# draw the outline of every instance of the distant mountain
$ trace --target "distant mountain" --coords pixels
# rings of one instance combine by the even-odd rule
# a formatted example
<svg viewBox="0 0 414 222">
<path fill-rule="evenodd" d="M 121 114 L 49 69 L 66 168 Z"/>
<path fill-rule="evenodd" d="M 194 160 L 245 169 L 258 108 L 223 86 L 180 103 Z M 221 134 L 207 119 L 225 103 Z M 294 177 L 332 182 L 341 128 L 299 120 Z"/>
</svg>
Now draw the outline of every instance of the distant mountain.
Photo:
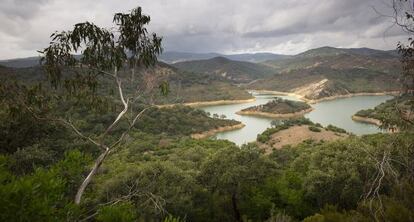
<svg viewBox="0 0 414 222">
<path fill-rule="evenodd" d="M 173 64 L 174 67 L 191 72 L 199 73 L 203 73 L 222 77 L 232 82 L 237 83 L 245 83 L 250 82 L 257 79 L 266 77 L 275 74 L 275 70 L 268 66 L 262 64 L 247 62 L 230 60 L 230 59 L 223 57 L 216 57 L 211 59 L 205 60 L 200 60 L 181 62 Z"/>
<path fill-rule="evenodd" d="M 398 54 L 396 50 L 386 51 L 367 48 L 345 48 L 323 47 L 319 47 L 321 48 L 317 48 L 309 50 L 292 57 L 293 58 L 314 57 L 318 56 L 321 57 L 329 56 L 346 55 L 359 55 L 372 57 L 383 58 L 394 58 L 398 57 Z"/>
<path fill-rule="evenodd" d="M 252 62 L 257 63 L 266 61 L 271 60 L 280 60 L 292 57 L 288 55 L 277 54 L 269 53 L 246 53 L 244 54 L 239 54 L 227 55 L 223 55 L 223 57 L 233 60 L 240 61 Z"/>
<path fill-rule="evenodd" d="M 223 57 L 231 60 L 251 62 L 257 63 L 262 62 L 269 60 L 275 60 L 287 58 L 291 56 L 269 53 L 255 53 L 233 54 L 228 55 L 216 53 L 191 53 L 183 52 L 167 51 L 159 56 L 159 60 L 163 61 L 167 63 L 174 63 L 188 61 L 199 60 L 203 60 L 210 59 L 216 57 Z"/>
<path fill-rule="evenodd" d="M 364 92 L 371 93 L 386 91 L 394 91 L 399 90 L 401 86 L 398 81 L 401 66 L 398 55 L 395 51 L 384 51 L 365 48 L 351 49 L 345 49 L 329 47 L 323 47 L 321 48 L 313 49 L 284 60 L 268 61 L 263 63 L 277 71 L 279 74 L 264 79 L 258 80 L 246 87 L 250 89 L 256 89 L 291 92 L 299 94 L 310 100 L 317 100 L 333 96 L 341 96 L 353 93 L 360 93 Z"/>
<path fill-rule="evenodd" d="M 244 61 L 257 63 L 266 61 L 271 60 L 278 60 L 283 59 L 291 57 L 290 56 L 268 53 L 251 53 L 239 54 L 225 55 L 217 53 L 193 53 L 181 52 L 167 51 L 160 55 L 159 58 L 160 61 L 170 64 L 180 62 L 198 60 L 203 60 L 210 59 L 216 57 L 224 57 L 233 60 L 240 61 Z M 39 64 L 40 57 L 28 57 L 26 58 L 20 58 L 5 60 L 0 60 L 0 65 L 13 68 L 25 68 L 32 67 L 40 65 Z"/>
<path fill-rule="evenodd" d="M 141 73 L 149 71 L 157 73 L 166 78 L 170 86 L 170 93 L 166 96 L 156 95 L 155 102 L 158 104 L 185 103 L 225 100 L 238 100 L 251 99 L 252 97 L 249 93 L 242 89 L 225 80 L 223 77 L 201 73 L 188 72 L 177 68 L 162 62 L 158 62 L 155 66 L 150 69 L 138 68 L 136 72 L 138 84 L 139 84 L 139 78 Z M 5 81 L 16 80 L 30 84 L 36 83 L 40 81 L 45 81 L 46 77 L 44 74 L 44 70 L 39 66 L 24 68 L 13 68 L 0 65 L 0 81 Z M 101 87 L 106 88 L 114 85 L 106 79 L 102 79 L 100 82 Z M 119 72 L 121 76 L 128 76 L 122 70 Z M 128 78 L 123 81 L 131 80 Z"/>
<path fill-rule="evenodd" d="M 332 96 L 340 96 L 352 93 L 391 91 L 401 89 L 398 81 L 401 68 L 398 54 L 395 50 L 385 51 L 366 48 L 353 48 L 349 49 L 328 47 L 315 48 L 294 56 L 280 56 L 273 54 L 260 53 L 256 54 L 245 54 L 222 56 L 216 53 L 198 54 L 191 53 L 167 52 L 161 56 L 160 60 L 168 58 L 170 62 L 174 61 L 185 60 L 184 62 L 177 62 L 171 65 L 159 62 L 156 69 L 169 73 L 169 78 L 172 87 L 174 98 L 160 99 L 162 103 L 179 102 L 206 101 L 226 99 L 244 99 L 250 96 L 241 89 L 231 84 L 242 83 L 246 89 L 271 90 L 277 91 L 294 92 L 300 94 L 309 100 L 317 100 Z M 10 73 L 15 74 L 21 79 L 31 81 L 37 79 L 42 71 L 38 64 L 39 57 L 32 57 L 0 61 L 0 77 L 7 77 Z M 263 62 L 257 63 L 236 60 L 253 60 Z M 18 67 L 18 69 L 11 69 L 6 67 Z M 271 56 L 275 59 L 267 59 Z"/>
<path fill-rule="evenodd" d="M 320 48 L 312 49 L 294 56 L 281 60 L 265 61 L 267 62 L 261 63 L 274 68 L 277 72 L 281 73 L 293 70 L 304 69 L 308 69 L 318 67 L 329 67 L 335 69 L 358 68 L 362 68 L 371 69 L 379 71 L 390 72 L 399 67 L 398 59 L 399 59 L 397 51 L 384 51 L 365 48 L 359 48 L 347 49 L 328 47 L 322 47 Z"/>
<path fill-rule="evenodd" d="M 39 66 L 40 57 L 28 57 L 26 58 L 21 58 L 5 60 L 0 60 L 0 65 L 7 67 L 18 68 L 26 68 L 30 67 Z"/>
</svg>

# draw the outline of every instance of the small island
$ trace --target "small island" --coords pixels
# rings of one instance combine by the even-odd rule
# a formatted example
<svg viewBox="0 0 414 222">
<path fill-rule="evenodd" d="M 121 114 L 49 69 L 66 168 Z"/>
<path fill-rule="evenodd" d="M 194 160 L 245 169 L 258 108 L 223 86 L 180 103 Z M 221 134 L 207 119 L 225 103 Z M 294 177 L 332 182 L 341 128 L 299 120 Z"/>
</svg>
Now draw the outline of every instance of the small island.
<svg viewBox="0 0 414 222">
<path fill-rule="evenodd" d="M 263 105 L 253 106 L 242 110 L 236 113 L 242 115 L 251 115 L 267 117 L 274 118 L 291 118 L 300 117 L 307 113 L 312 111 L 314 109 L 310 105 L 304 102 L 287 100 L 279 98 L 275 98 L 275 99 Z"/>
</svg>

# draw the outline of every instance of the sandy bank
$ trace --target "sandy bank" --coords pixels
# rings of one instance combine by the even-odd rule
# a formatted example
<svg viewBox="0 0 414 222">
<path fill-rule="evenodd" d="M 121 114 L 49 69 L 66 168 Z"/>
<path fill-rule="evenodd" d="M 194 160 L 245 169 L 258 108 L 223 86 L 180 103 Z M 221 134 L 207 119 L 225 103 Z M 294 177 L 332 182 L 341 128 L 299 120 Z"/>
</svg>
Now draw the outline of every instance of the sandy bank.
<svg viewBox="0 0 414 222">
<path fill-rule="evenodd" d="M 246 90 L 253 93 L 262 94 L 269 94 L 273 95 L 288 96 L 297 97 L 297 98 L 306 102 L 308 100 L 301 95 L 291 92 L 272 91 L 270 90 Z"/>
<path fill-rule="evenodd" d="M 202 139 L 210 137 L 220 132 L 230 131 L 243 128 L 245 125 L 241 123 L 239 124 L 230 126 L 218 127 L 220 128 L 210 130 L 205 132 L 194 134 L 191 135 L 191 138 L 196 139 Z"/>
<path fill-rule="evenodd" d="M 372 118 L 357 116 L 358 115 L 354 115 L 352 116 L 352 120 L 353 120 L 357 122 L 361 122 L 364 123 L 373 124 L 379 126 L 383 125 L 382 124 L 380 120 Z"/>
<path fill-rule="evenodd" d="M 367 93 L 354 93 L 343 95 L 332 96 L 314 100 L 306 99 L 308 103 L 313 104 L 325 101 L 333 100 L 343 98 L 348 98 L 358 96 L 376 96 L 391 95 L 395 95 L 393 96 L 400 94 L 400 92 L 398 91 L 390 91 L 388 92 Z"/>
<path fill-rule="evenodd" d="M 248 115 L 265 117 L 274 118 L 293 118 L 300 117 L 314 110 L 313 108 L 308 108 L 310 109 L 303 110 L 298 112 L 282 114 L 278 114 L 265 112 L 255 111 L 240 111 L 236 112 L 236 114 L 243 115 Z"/>
<path fill-rule="evenodd" d="M 181 105 L 193 107 L 211 106 L 214 105 L 226 105 L 231 104 L 248 103 L 253 102 L 257 99 L 255 98 L 250 98 L 252 99 L 240 100 L 225 100 L 209 101 L 199 102 L 185 103 L 171 104 L 161 105 L 157 105 L 158 108 L 170 108 L 177 105 Z"/>
<path fill-rule="evenodd" d="M 313 104 L 325 101 L 333 100 L 343 98 L 348 98 L 358 96 L 374 96 L 391 95 L 395 95 L 393 96 L 400 94 L 400 91 L 377 92 L 375 93 L 364 92 L 360 93 L 352 93 L 344 95 L 339 95 L 321 98 L 319 99 L 309 99 L 307 98 L 303 95 L 297 94 L 293 92 L 282 92 L 278 91 L 262 90 L 248 90 L 254 93 L 263 94 L 270 94 L 274 95 L 291 96 L 296 97 L 301 100 L 309 104 Z"/>
</svg>

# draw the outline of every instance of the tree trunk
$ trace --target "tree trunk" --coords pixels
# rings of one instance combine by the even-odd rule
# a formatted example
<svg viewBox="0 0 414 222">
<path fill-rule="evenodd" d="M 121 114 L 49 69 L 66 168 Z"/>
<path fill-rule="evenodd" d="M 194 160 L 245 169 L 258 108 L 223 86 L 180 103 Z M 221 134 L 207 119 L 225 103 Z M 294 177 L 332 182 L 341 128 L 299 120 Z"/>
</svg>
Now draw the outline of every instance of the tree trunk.
<svg viewBox="0 0 414 222">
<path fill-rule="evenodd" d="M 96 160 L 94 165 L 92 169 L 88 175 L 84 180 L 81 185 L 78 189 L 77 193 L 75 197 L 75 204 L 80 204 L 81 199 L 84 192 L 86 188 L 91 181 L 93 177 L 96 173 L 99 168 L 108 154 L 110 153 L 110 149 L 107 148 L 104 153 L 101 154 Z"/>
<path fill-rule="evenodd" d="M 232 203 L 234 214 L 235 220 L 239 222 L 243 221 L 241 220 L 241 216 L 238 208 L 237 201 L 237 197 L 235 193 L 233 193 L 232 196 Z"/>
</svg>

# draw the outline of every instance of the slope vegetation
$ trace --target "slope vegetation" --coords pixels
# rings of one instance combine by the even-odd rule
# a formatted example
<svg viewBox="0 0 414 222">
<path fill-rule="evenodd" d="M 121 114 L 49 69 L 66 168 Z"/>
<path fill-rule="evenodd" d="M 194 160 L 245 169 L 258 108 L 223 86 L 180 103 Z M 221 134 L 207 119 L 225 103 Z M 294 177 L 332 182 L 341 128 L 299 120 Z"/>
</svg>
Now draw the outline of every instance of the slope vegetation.
<svg viewBox="0 0 414 222">
<path fill-rule="evenodd" d="M 245 87 L 251 89 L 281 91 L 286 92 L 292 92 L 300 95 L 309 100 L 319 100 L 327 97 L 340 96 L 356 93 L 376 93 L 386 91 L 398 91 L 401 87 L 398 81 L 398 77 L 400 70 L 398 57 L 392 52 L 364 49 L 343 49 L 329 48 L 325 47 L 308 51 L 288 59 L 276 61 L 267 61 L 264 64 L 275 69 L 279 74 L 257 81 Z"/>
<path fill-rule="evenodd" d="M 222 57 L 216 57 L 211 59 L 205 60 L 200 60 L 183 62 L 172 64 L 177 68 L 191 72 L 201 73 L 208 74 L 214 76 L 222 77 L 231 82 L 238 83 L 247 83 L 257 79 L 266 77 L 270 76 L 275 73 L 275 70 L 271 67 L 261 64 L 252 63 L 248 62 L 235 61 Z"/>
</svg>

